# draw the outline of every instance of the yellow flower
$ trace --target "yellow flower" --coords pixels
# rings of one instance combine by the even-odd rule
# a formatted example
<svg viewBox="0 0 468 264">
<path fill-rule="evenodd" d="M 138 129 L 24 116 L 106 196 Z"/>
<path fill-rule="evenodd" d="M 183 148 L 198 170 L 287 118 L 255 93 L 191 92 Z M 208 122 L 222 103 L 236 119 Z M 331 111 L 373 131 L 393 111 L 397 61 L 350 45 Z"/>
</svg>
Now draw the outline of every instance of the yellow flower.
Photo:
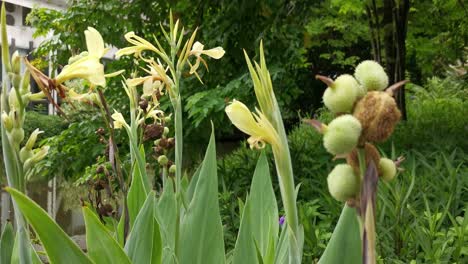
<svg viewBox="0 0 468 264">
<path fill-rule="evenodd" d="M 238 129 L 247 134 L 250 135 L 248 142 L 252 148 L 262 148 L 265 146 L 265 142 L 268 143 L 274 147 L 278 147 L 280 141 L 277 132 L 268 120 L 264 114 L 257 109 L 257 114 L 253 113 L 242 103 L 238 101 L 234 100 L 231 104 L 226 107 L 225 111 L 231 121 Z"/>
<path fill-rule="evenodd" d="M 131 79 L 127 79 L 126 82 L 127 86 L 132 86 L 134 87 L 143 84 L 143 96 L 152 96 L 154 91 L 158 90 L 160 94 L 164 94 L 164 89 L 166 86 L 169 90 L 173 86 L 173 82 L 171 78 L 166 74 L 167 69 L 165 69 L 160 63 L 156 63 L 151 60 L 149 66 L 149 70 L 143 69 L 150 75 L 143 77 L 139 77 Z"/>
<path fill-rule="evenodd" d="M 125 39 L 132 44 L 134 45 L 132 46 L 120 49 L 116 54 L 116 58 L 119 58 L 124 55 L 128 55 L 135 54 L 135 56 L 137 56 L 141 57 L 141 52 L 145 50 L 151 50 L 157 52 L 158 50 L 156 47 L 146 40 L 141 37 L 138 36 L 132 31 L 125 34 Z"/>
<path fill-rule="evenodd" d="M 114 110 L 115 112 L 111 116 L 114 121 L 113 124 L 115 129 L 119 129 L 123 127 L 129 129 L 129 127 L 124 118 L 122 114 Z"/>
<path fill-rule="evenodd" d="M 104 75 L 104 66 L 100 62 L 101 57 L 106 53 L 108 49 L 104 48 L 104 42 L 99 32 L 95 28 L 89 27 L 85 32 L 86 42 L 88 51 L 82 57 L 70 64 L 64 67 L 60 74 L 54 80 L 59 84 L 71 79 L 77 78 L 86 79 L 94 86 L 106 86 L 106 81 Z"/>
<path fill-rule="evenodd" d="M 195 73 L 199 79 L 200 79 L 196 71 L 200 64 L 200 60 L 205 66 L 207 70 L 208 68 L 206 61 L 200 56 L 203 54 L 215 59 L 220 59 L 225 53 L 224 49 L 221 47 L 217 47 L 212 49 L 206 50 L 204 50 L 204 45 L 197 41 L 193 45 L 189 55 L 193 55 L 196 57 L 196 61 L 194 65 L 190 64 L 190 62 L 188 62 L 191 68 L 190 69 L 190 74 L 194 74 Z"/>
</svg>

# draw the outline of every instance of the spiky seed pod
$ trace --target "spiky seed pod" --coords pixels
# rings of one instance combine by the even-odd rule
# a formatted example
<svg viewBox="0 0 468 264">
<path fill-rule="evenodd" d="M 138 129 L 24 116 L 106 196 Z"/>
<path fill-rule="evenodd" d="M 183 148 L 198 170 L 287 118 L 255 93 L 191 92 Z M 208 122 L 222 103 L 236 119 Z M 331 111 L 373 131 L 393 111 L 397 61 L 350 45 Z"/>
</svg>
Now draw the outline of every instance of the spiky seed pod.
<svg viewBox="0 0 468 264">
<path fill-rule="evenodd" d="M 362 144 L 367 141 L 372 142 L 384 142 L 392 133 L 396 124 L 400 120 L 401 114 L 393 97 L 388 94 L 389 93 L 373 91 L 370 92 L 356 104 L 353 115 L 358 119 L 362 126 L 362 134 L 359 142 Z"/>
<path fill-rule="evenodd" d="M 366 160 L 366 166 L 368 166 L 371 159 L 374 162 L 375 166 L 378 166 L 380 159 L 380 155 L 378 150 L 372 144 L 368 143 L 366 143 L 364 147 L 365 154 Z M 356 148 L 348 154 L 346 158 L 347 163 L 351 166 L 356 174 L 359 175 L 360 171 L 359 166 L 358 149 Z"/>
<path fill-rule="evenodd" d="M 367 60 L 360 63 L 355 69 L 355 77 L 361 85 L 365 87 L 367 91 L 377 90 L 378 91 L 384 90 L 388 86 L 389 80 L 388 76 L 383 68 L 380 64 L 375 61 Z"/>
<path fill-rule="evenodd" d="M 169 173 L 173 175 L 174 174 L 176 173 L 176 164 L 175 166 L 174 164 L 170 166 L 169 169 Z"/>
<path fill-rule="evenodd" d="M 354 197 L 357 193 L 359 188 L 359 180 L 354 173 L 353 169 L 350 165 L 346 164 L 340 164 L 335 166 L 335 167 L 330 173 L 327 178 L 328 188 L 330 193 L 336 200 L 341 201 L 345 201 L 349 199 Z"/>
<path fill-rule="evenodd" d="M 344 154 L 348 153 L 353 150 L 356 146 L 359 138 L 361 134 L 361 124 L 356 118 L 351 115 L 347 114 L 348 115 L 343 115 L 336 118 L 324 129 L 324 139 L 323 137 L 324 146 L 328 152 L 334 155 Z"/>
<path fill-rule="evenodd" d="M 157 160 L 158 160 L 158 163 L 162 166 L 166 166 L 168 163 L 168 158 L 164 155 L 160 155 L 162 156 L 159 156 Z"/>
<path fill-rule="evenodd" d="M 384 180 L 388 182 L 395 178 L 397 171 L 396 165 L 395 164 L 391 159 L 385 158 L 381 158 L 379 162 L 378 171 L 379 169 L 379 174 L 382 178 Z"/>
<path fill-rule="evenodd" d="M 351 111 L 355 102 L 358 97 L 359 93 L 359 85 L 352 75 L 345 74 L 339 76 L 325 91 L 323 97 L 323 101 L 326 107 L 335 113 L 347 113 Z"/>
</svg>

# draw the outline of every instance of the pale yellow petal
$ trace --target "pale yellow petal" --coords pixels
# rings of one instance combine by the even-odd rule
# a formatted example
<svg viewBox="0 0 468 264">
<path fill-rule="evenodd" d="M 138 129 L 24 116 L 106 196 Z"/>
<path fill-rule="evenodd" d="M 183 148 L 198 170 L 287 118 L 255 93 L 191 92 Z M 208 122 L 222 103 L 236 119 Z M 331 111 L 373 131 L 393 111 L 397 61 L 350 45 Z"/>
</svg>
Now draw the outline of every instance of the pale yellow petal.
<svg viewBox="0 0 468 264">
<path fill-rule="evenodd" d="M 210 57 L 215 59 L 219 59 L 223 57 L 225 53 L 224 49 L 221 47 L 217 47 L 212 49 L 202 51 L 201 53 L 206 55 Z"/>
<path fill-rule="evenodd" d="M 103 39 L 100 33 L 95 29 L 91 27 L 87 27 L 89 28 L 84 32 L 85 34 L 86 42 L 88 51 L 91 56 L 95 56 L 99 58 L 100 58 L 105 54 L 104 43 Z"/>
<path fill-rule="evenodd" d="M 193 54 L 198 55 L 199 55 L 202 50 L 203 52 L 204 45 L 197 41 L 197 42 L 194 43 L 192 47 L 192 50 L 191 50 Z"/>
<path fill-rule="evenodd" d="M 231 104 L 226 107 L 225 111 L 232 123 L 240 130 L 245 133 L 249 135 L 257 135 L 260 128 L 253 116 L 250 110 L 242 103 L 238 101 L 234 100 Z"/>
</svg>

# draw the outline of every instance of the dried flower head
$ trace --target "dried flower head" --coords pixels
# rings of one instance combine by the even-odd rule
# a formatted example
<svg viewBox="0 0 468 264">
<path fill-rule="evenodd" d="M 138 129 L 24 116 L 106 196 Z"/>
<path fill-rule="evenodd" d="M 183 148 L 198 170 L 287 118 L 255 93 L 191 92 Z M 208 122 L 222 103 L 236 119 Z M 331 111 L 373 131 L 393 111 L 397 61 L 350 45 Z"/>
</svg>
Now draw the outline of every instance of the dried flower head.
<svg viewBox="0 0 468 264">
<path fill-rule="evenodd" d="M 373 91 L 370 92 L 356 104 L 353 115 L 359 120 L 362 126 L 362 133 L 360 141 L 362 143 L 367 141 L 370 142 L 384 142 L 392 133 L 396 124 L 400 120 L 401 114 L 393 97 L 391 97 L 387 92 L 381 92 Z"/>
</svg>

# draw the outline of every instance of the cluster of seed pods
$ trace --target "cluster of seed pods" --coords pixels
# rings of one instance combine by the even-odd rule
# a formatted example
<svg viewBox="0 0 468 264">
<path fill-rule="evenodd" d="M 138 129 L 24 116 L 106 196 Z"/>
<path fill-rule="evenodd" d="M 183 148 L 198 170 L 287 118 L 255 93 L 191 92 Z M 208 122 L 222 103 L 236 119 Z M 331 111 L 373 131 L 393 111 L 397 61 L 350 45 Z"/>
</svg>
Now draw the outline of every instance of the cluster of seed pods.
<svg viewBox="0 0 468 264">
<path fill-rule="evenodd" d="M 363 176 L 360 172 L 360 163 L 358 157 L 359 148 L 365 153 L 365 163 L 367 168 L 372 162 L 377 169 L 379 177 L 386 181 L 392 180 L 397 172 L 397 163 L 387 158 L 381 157 L 374 144 L 382 142 L 389 138 L 400 118 L 401 114 L 393 97 L 393 91 L 406 82 L 400 82 L 388 88 L 389 79 L 382 66 L 374 61 L 369 60 L 361 62 L 356 68 L 353 76 L 348 74 L 340 75 L 334 80 L 324 76 L 317 75 L 316 78 L 324 82 L 328 86 L 323 95 L 324 105 L 337 116 L 327 125 L 323 124 L 316 120 L 305 120 L 323 134 L 323 143 L 326 150 L 337 158 L 346 158 L 346 163 L 336 165 L 327 178 L 328 187 L 331 195 L 338 201 L 358 201 L 361 193 Z"/>
</svg>

